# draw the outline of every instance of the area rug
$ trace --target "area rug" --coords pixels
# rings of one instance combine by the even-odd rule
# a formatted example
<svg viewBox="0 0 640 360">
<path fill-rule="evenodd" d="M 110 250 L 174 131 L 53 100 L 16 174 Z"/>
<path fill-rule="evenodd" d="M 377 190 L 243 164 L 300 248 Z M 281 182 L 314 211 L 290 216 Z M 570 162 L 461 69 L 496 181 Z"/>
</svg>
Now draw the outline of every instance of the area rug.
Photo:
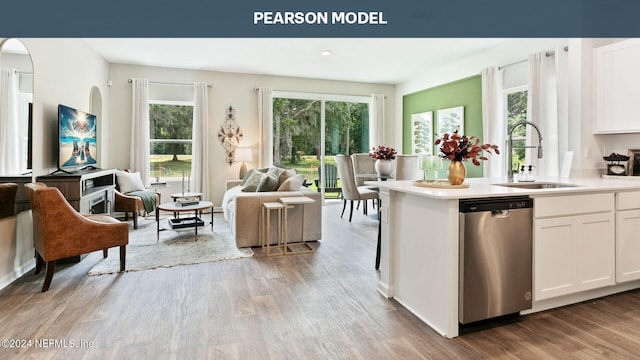
<svg viewBox="0 0 640 360">
<path fill-rule="evenodd" d="M 138 229 L 131 229 L 126 254 L 126 271 L 134 271 L 219 261 L 252 257 L 254 253 L 250 248 L 237 248 L 229 226 L 221 214 L 214 214 L 212 231 L 209 224 L 210 218 L 209 214 L 202 215 L 208 226 L 199 227 L 197 239 L 193 229 L 165 230 L 160 232 L 159 241 L 156 241 L 156 222 L 153 218 L 143 219 L 139 218 Z M 119 272 L 119 248 L 109 249 L 109 255 L 106 259 L 102 259 L 89 271 L 89 275 L 99 275 L 115 273 Z M 161 219 L 161 227 L 167 227 L 167 219 Z"/>
</svg>

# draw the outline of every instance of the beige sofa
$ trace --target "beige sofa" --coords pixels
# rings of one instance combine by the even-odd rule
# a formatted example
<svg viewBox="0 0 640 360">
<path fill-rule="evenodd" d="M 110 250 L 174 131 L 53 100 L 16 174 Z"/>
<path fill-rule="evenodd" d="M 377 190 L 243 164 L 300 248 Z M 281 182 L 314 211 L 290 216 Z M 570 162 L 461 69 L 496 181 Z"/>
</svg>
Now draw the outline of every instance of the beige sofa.
<svg viewBox="0 0 640 360">
<path fill-rule="evenodd" d="M 226 184 L 226 190 L 222 203 L 225 219 L 229 222 L 232 232 L 235 236 L 237 247 L 251 247 L 260 245 L 259 229 L 262 204 L 266 202 L 279 202 L 279 198 L 286 197 L 306 196 L 316 201 L 312 204 L 302 205 L 297 205 L 293 208 L 288 210 L 288 225 L 287 229 L 289 242 L 302 241 L 304 230 L 304 241 L 311 241 L 321 240 L 322 235 L 322 205 L 320 193 L 302 187 L 297 191 L 241 192 L 240 180 L 228 180 Z M 271 242 L 276 243 L 276 215 L 274 211 L 271 217 L 272 227 Z M 304 220 L 302 217 L 304 212 Z"/>
</svg>

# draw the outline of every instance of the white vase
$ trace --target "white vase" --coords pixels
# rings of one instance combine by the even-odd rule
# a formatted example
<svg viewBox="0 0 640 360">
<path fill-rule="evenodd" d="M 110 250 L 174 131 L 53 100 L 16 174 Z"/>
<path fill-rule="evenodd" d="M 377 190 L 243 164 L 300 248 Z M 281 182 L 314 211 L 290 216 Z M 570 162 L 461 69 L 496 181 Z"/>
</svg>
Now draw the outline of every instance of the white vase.
<svg viewBox="0 0 640 360">
<path fill-rule="evenodd" d="M 375 163 L 375 169 L 378 175 L 381 176 L 388 176 L 391 174 L 392 168 L 392 164 L 391 160 L 389 160 L 377 159 Z"/>
</svg>

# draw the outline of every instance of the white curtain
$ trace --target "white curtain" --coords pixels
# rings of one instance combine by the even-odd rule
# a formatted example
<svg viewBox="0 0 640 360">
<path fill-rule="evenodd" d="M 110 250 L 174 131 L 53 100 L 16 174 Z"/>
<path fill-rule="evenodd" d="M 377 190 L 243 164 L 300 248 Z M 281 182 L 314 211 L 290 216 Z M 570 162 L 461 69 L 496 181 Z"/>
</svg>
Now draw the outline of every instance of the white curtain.
<svg viewBox="0 0 640 360">
<path fill-rule="evenodd" d="M 22 156 L 17 156 L 16 152 L 20 147 L 19 116 L 18 118 L 19 104 L 19 78 L 15 69 L 4 68 L 0 68 L 0 174 L 18 174 L 26 169 L 26 164 L 23 165 Z"/>
<path fill-rule="evenodd" d="M 527 157 L 531 165 L 536 166 L 533 173 L 544 176 L 559 176 L 559 158 L 566 150 L 568 146 L 568 110 L 567 57 L 563 49 L 558 48 L 552 57 L 543 52 L 531 54 L 529 58 L 529 84 L 527 114 L 528 120 L 538 125 L 542 136 L 543 158 L 538 160 L 536 149 L 528 150 Z M 529 126 L 527 131 L 528 145 L 538 146 L 538 133 Z"/>
<path fill-rule="evenodd" d="M 149 109 L 149 83 L 147 79 L 132 79 L 132 120 L 131 143 L 130 164 L 131 170 L 140 172 L 143 184 L 149 184 L 150 172 L 150 132 Z"/>
<path fill-rule="evenodd" d="M 385 94 L 372 94 L 369 105 L 369 148 L 379 145 L 384 144 L 385 134 L 384 130 L 385 116 Z"/>
<path fill-rule="evenodd" d="M 206 83 L 194 83 L 194 90 L 193 126 L 192 137 L 192 166 L 190 180 L 190 187 L 192 191 L 202 193 L 204 199 L 212 199 L 213 194 L 211 192 L 209 171 L 210 157 L 211 152 L 210 145 L 210 136 L 208 116 L 208 89 Z"/>
<path fill-rule="evenodd" d="M 259 132 L 259 167 L 266 167 L 272 165 L 273 159 L 273 107 L 272 88 L 260 88 L 257 90 L 258 104 Z"/>
<path fill-rule="evenodd" d="M 557 105 L 558 127 L 558 161 L 560 165 L 561 169 L 564 158 L 569 150 L 569 127 L 568 104 L 569 91 L 568 66 L 568 51 L 566 51 L 560 47 L 556 47 L 555 52 L 556 82 L 557 92 Z"/>
<path fill-rule="evenodd" d="M 483 162 L 483 176 L 495 178 L 503 177 L 507 155 L 503 146 L 506 135 L 506 128 L 503 111 L 504 104 L 502 90 L 502 72 L 493 67 L 484 69 L 481 73 L 482 83 L 482 105 L 483 143 L 497 144 L 502 155 L 487 155 L 490 160 Z"/>
</svg>

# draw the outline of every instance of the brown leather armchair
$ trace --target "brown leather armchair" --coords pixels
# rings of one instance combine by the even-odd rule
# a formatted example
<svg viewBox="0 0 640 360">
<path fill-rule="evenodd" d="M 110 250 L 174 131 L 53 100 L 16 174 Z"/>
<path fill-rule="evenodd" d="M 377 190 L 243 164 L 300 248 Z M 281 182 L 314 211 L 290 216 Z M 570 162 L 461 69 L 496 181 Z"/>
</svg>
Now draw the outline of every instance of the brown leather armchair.
<svg viewBox="0 0 640 360">
<path fill-rule="evenodd" d="M 15 202 L 17 190 L 18 185 L 14 183 L 2 183 L 0 186 L 0 219 L 8 217 L 15 215 Z"/>
<path fill-rule="evenodd" d="M 25 184 L 31 203 L 33 218 L 34 242 L 36 253 L 36 275 L 41 271 L 42 267 L 46 262 L 46 274 L 42 292 L 48 291 L 54 271 L 54 261 L 103 249 L 103 256 L 107 257 L 108 248 L 120 246 L 120 271 L 124 271 L 126 258 L 126 246 L 128 242 L 128 225 L 117 220 L 107 215 L 81 215 L 69 204 L 57 188 L 49 187 L 42 183 Z"/>
</svg>

